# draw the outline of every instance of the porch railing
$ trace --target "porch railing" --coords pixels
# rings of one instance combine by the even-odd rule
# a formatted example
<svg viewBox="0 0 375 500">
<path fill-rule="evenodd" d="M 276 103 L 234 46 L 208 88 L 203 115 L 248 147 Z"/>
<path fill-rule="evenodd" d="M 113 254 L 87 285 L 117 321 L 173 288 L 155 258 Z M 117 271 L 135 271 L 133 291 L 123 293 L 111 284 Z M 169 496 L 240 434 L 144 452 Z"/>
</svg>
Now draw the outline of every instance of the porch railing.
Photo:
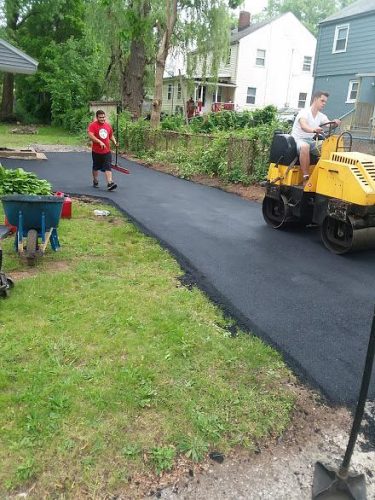
<svg viewBox="0 0 375 500">
<path fill-rule="evenodd" d="M 229 110 L 233 111 L 235 109 L 234 107 L 234 103 L 232 102 L 213 102 L 211 106 L 211 111 L 214 112 L 218 112 L 224 110 Z"/>
</svg>

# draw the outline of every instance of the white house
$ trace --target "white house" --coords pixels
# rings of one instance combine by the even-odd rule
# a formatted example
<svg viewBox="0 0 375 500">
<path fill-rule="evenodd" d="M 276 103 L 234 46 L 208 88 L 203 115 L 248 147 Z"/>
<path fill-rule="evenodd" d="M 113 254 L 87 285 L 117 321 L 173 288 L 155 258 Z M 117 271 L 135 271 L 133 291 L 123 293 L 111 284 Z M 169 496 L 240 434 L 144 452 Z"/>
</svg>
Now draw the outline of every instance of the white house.
<svg viewBox="0 0 375 500">
<path fill-rule="evenodd" d="M 250 110 L 272 104 L 279 108 L 285 107 L 302 108 L 309 105 L 313 83 L 312 74 L 316 44 L 316 39 L 293 14 L 289 12 L 266 21 L 251 25 L 250 13 L 241 11 L 239 19 L 238 27 L 231 32 L 230 55 L 226 64 L 219 68 L 217 85 L 207 85 L 198 74 L 194 78 L 195 88 L 193 95 L 195 102 L 202 101 L 202 113 L 223 108 L 241 110 Z M 189 98 L 183 90 L 185 80 L 176 76 L 164 77 L 163 94 L 163 112 L 174 113 L 184 105 L 184 97 Z"/>
</svg>

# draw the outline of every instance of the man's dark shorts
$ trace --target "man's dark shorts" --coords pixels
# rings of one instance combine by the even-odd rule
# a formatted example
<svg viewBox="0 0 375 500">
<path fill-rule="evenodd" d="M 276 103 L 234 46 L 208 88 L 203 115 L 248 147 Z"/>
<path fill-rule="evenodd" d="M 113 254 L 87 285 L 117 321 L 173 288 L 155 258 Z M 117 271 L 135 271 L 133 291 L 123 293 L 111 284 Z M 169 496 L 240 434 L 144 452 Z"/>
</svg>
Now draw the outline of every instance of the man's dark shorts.
<svg viewBox="0 0 375 500">
<path fill-rule="evenodd" d="M 111 169 L 112 160 L 112 156 L 111 152 L 105 153 L 103 154 L 92 152 L 93 166 L 93 170 L 96 171 L 110 171 Z"/>
</svg>

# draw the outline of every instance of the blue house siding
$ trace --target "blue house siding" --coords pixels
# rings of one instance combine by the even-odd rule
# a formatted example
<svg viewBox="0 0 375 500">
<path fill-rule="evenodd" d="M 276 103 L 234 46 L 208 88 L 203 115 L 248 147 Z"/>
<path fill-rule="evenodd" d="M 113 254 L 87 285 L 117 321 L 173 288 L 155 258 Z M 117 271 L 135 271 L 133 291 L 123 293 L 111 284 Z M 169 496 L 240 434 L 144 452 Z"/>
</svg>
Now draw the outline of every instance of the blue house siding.
<svg viewBox="0 0 375 500">
<path fill-rule="evenodd" d="M 371 112 L 371 105 L 375 106 L 375 0 L 358 0 L 336 13 L 330 16 L 319 25 L 319 30 L 314 69 L 314 80 L 313 91 L 320 90 L 327 90 L 330 95 L 325 111 L 329 117 L 341 117 L 353 110 L 352 120 L 355 124 L 367 119 L 367 114 Z M 348 34 L 345 52 L 333 52 L 336 30 L 339 27 L 348 26 Z M 360 84 L 357 93 L 355 102 L 347 102 L 350 82 L 354 80 Z"/>
<path fill-rule="evenodd" d="M 316 77 L 314 80 L 313 92 L 320 90 L 327 91 L 330 95 L 326 106 L 323 112 L 330 118 L 339 118 L 354 108 L 354 103 L 346 103 L 348 93 L 349 83 L 350 80 L 357 80 L 355 74 L 347 74 L 345 75 Z"/>
<path fill-rule="evenodd" d="M 360 102 L 364 102 L 368 103 L 375 104 L 375 76 L 367 76 L 361 78 L 360 90 L 359 97 Z"/>
<path fill-rule="evenodd" d="M 350 67 L 350 73 L 363 73 L 375 70 L 375 52 L 374 48 L 375 38 L 375 13 L 369 13 L 369 15 L 348 19 L 338 19 L 333 22 L 321 25 L 318 40 L 318 48 L 315 67 L 315 77 L 319 76 L 347 74 Z M 349 24 L 349 32 L 347 46 L 345 52 L 337 53 L 332 53 L 334 39 L 336 26 L 344 25 Z"/>
</svg>

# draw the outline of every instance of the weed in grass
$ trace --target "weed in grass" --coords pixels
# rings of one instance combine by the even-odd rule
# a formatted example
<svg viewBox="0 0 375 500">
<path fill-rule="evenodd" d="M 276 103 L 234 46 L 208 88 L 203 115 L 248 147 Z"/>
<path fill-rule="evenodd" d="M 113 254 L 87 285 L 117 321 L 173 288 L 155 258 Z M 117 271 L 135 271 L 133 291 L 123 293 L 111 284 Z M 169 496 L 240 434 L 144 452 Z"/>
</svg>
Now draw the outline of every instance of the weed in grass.
<svg viewBox="0 0 375 500">
<path fill-rule="evenodd" d="M 138 443 L 130 443 L 123 447 L 121 451 L 123 456 L 128 457 L 135 457 L 141 454 L 142 449 Z"/>
<path fill-rule="evenodd" d="M 17 479 L 20 481 L 27 481 L 31 479 L 36 473 L 35 463 L 33 458 L 29 457 L 17 467 L 16 472 Z"/>
<path fill-rule="evenodd" d="M 207 453 L 209 448 L 208 443 L 203 440 L 200 436 L 188 437 L 187 436 L 182 438 L 178 446 L 179 451 L 183 453 L 188 458 L 189 458 L 195 462 L 201 461 Z"/>
<path fill-rule="evenodd" d="M 151 381 L 147 380 L 142 380 L 140 383 L 138 394 L 139 402 L 139 406 L 142 408 L 150 408 L 152 403 L 155 402 L 155 399 L 157 395 L 157 392 L 153 386 Z"/>
<path fill-rule="evenodd" d="M 176 453 L 175 448 L 168 446 L 162 447 L 156 447 L 152 448 L 149 455 L 152 463 L 154 467 L 157 474 L 161 474 L 162 472 L 167 471 L 172 469 L 174 460 Z"/>
</svg>

